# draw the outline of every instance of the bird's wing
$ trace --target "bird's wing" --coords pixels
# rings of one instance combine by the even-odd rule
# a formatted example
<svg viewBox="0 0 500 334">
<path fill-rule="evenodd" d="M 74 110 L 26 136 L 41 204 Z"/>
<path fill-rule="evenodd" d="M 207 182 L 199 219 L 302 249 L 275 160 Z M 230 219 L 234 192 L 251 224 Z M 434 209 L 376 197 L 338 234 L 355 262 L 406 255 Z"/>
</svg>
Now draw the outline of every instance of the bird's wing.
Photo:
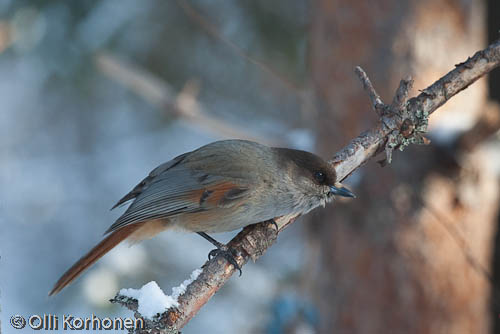
<svg viewBox="0 0 500 334">
<path fill-rule="evenodd" d="M 178 156 L 171 160 L 160 165 L 150 172 L 148 176 L 145 178 L 138 184 L 127 194 L 116 203 L 111 209 L 112 210 L 130 200 L 136 198 L 140 194 L 148 187 L 152 184 L 156 177 L 157 177 L 163 173 L 174 167 L 183 161 L 186 156 L 192 152 L 188 152 Z"/>
<path fill-rule="evenodd" d="M 235 180 L 229 181 L 227 177 L 216 175 L 208 175 L 200 171 L 194 171 L 184 166 L 181 161 L 176 164 L 151 174 L 130 193 L 122 199 L 119 203 L 136 198 L 126 211 L 105 233 L 109 233 L 127 225 L 147 220 L 167 218 L 183 213 L 191 213 L 204 211 L 219 207 L 230 207 L 237 204 L 248 194 L 250 187 Z"/>
</svg>

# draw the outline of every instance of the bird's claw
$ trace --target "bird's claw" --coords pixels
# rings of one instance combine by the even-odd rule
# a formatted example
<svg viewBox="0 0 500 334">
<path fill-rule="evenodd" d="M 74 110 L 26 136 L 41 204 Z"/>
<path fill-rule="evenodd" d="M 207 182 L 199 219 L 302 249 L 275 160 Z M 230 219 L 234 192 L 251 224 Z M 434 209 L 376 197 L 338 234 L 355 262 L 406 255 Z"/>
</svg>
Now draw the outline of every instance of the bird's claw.
<svg viewBox="0 0 500 334">
<path fill-rule="evenodd" d="M 221 256 L 227 260 L 235 269 L 239 271 L 239 276 L 241 276 L 242 272 L 242 271 L 235 258 L 236 255 L 234 250 L 226 246 L 222 246 L 224 247 L 217 248 L 210 251 L 208 255 L 208 259 L 210 260 L 215 257 L 220 256 Z"/>
<path fill-rule="evenodd" d="M 276 228 L 276 232 L 280 231 L 279 230 L 279 227 L 275 220 L 273 219 L 271 219 L 267 222 L 270 224 L 274 225 Z"/>
</svg>

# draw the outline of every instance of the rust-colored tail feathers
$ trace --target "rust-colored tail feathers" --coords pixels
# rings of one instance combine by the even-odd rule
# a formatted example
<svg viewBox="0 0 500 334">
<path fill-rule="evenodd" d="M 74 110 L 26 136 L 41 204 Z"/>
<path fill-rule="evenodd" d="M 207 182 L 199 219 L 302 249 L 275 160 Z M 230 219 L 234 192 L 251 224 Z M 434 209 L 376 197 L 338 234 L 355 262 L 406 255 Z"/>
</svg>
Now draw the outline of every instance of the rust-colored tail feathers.
<svg viewBox="0 0 500 334">
<path fill-rule="evenodd" d="M 143 223 L 134 223 L 136 224 L 127 225 L 109 235 L 84 256 L 77 261 L 74 265 L 65 272 L 57 282 L 49 293 L 49 296 L 56 294 L 69 284 L 100 258 L 142 226 Z"/>
</svg>

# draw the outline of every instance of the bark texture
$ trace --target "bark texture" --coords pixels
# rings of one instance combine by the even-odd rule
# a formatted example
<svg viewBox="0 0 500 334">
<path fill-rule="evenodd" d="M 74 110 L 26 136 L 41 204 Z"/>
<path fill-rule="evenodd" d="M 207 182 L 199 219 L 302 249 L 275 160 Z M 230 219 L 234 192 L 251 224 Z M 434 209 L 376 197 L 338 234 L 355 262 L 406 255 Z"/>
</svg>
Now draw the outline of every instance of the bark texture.
<svg viewBox="0 0 500 334">
<path fill-rule="evenodd" d="M 441 108 L 431 119 L 430 126 L 436 135 L 430 147 L 415 147 L 395 156 L 393 165 L 383 168 L 371 163 L 352 179 L 360 181 L 354 188 L 359 198 L 342 207 L 338 205 L 313 213 L 310 226 L 310 261 L 304 275 L 305 288 L 314 295 L 322 314 L 322 332 L 330 333 L 488 333 L 490 326 L 489 311 L 490 285 L 481 269 L 489 266 L 498 206 L 498 183 L 488 163 L 488 157 L 481 147 L 481 140 L 472 140 L 472 146 L 461 135 L 485 120 L 484 111 L 493 108 L 487 104 L 486 83 L 481 80 Z M 415 89 L 422 89 L 457 63 L 483 46 L 485 39 L 485 12 L 481 1 L 468 0 L 406 1 L 387 0 L 374 2 L 341 0 L 337 1 L 321 0 L 312 3 L 310 59 L 313 89 L 316 93 L 318 126 L 318 151 L 324 156 L 344 145 L 349 139 L 375 121 L 377 114 L 367 118 L 366 110 L 369 101 L 352 72 L 355 65 L 361 65 L 368 73 L 383 99 L 391 96 L 400 78 L 407 74 L 415 74 Z"/>
</svg>

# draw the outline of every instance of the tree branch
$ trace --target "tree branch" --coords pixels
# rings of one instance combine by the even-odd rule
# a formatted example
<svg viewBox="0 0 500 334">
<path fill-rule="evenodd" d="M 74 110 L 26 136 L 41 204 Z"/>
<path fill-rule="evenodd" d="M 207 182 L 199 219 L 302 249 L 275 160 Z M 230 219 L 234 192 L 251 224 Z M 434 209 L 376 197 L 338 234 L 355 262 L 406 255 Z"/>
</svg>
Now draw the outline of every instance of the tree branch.
<svg viewBox="0 0 500 334">
<path fill-rule="evenodd" d="M 176 0 L 178 5 L 185 13 L 188 17 L 196 23 L 211 36 L 226 45 L 242 58 L 254 65 L 259 69 L 282 84 L 286 88 L 300 99 L 305 100 L 303 89 L 268 65 L 260 61 L 249 55 L 250 54 L 241 48 L 231 40 L 223 36 L 215 25 L 207 20 L 206 18 L 191 6 L 189 2 L 185 0 Z"/>
<path fill-rule="evenodd" d="M 456 65 L 456 68 L 424 90 L 417 96 L 407 101 L 407 96 L 412 81 L 408 79 L 402 80 L 391 105 L 384 104 L 376 94 L 373 87 L 368 86 L 375 110 L 384 110 L 380 115 L 380 122 L 373 128 L 355 138 L 329 161 L 337 171 L 338 179 L 342 180 L 377 154 L 385 150 L 388 163 L 393 149 L 401 149 L 412 143 L 426 143 L 422 135 L 426 130 L 428 116 L 452 97 L 500 65 L 500 41 L 497 41 L 464 62 Z M 199 277 L 189 285 L 185 293 L 179 297 L 179 307 L 168 310 L 155 320 L 148 322 L 152 333 L 174 333 L 182 328 L 215 293 L 219 289 L 227 282 L 235 270 L 225 259 L 218 257 L 206 262 Z M 257 260 L 275 241 L 278 233 L 297 217 L 282 217 L 276 220 L 279 228 L 277 232 L 273 224 L 265 222 L 246 227 L 228 243 L 239 255 L 236 259 L 241 268 L 250 259 Z M 122 304 L 133 311 L 137 311 L 137 301 L 118 295 L 111 301 Z M 362 75 L 363 71 L 357 68 L 357 73 L 361 73 L 362 80 L 365 86 L 369 80 Z M 141 315 L 136 312 L 136 317 Z"/>
<path fill-rule="evenodd" d="M 199 88 L 197 83 L 193 81 L 188 81 L 183 90 L 178 93 L 165 81 L 151 73 L 131 63 L 127 63 L 121 60 L 109 53 L 103 52 L 96 55 L 95 60 L 97 66 L 103 73 L 132 91 L 152 105 L 160 109 L 164 109 L 176 117 L 185 119 L 189 123 L 195 124 L 199 127 L 211 133 L 229 138 L 237 138 L 263 142 L 264 144 L 273 145 L 284 141 L 277 136 L 262 134 L 258 136 L 252 134 L 248 129 L 233 123 L 229 122 L 206 111 L 204 107 L 198 102 L 197 95 Z"/>
<path fill-rule="evenodd" d="M 385 106 L 381 99 L 379 95 L 374 88 L 369 78 L 364 70 L 359 66 L 355 66 L 355 72 L 358 77 L 362 83 L 364 88 L 367 92 L 369 96 L 372 103 L 372 107 L 377 114 L 381 117 L 383 114 L 383 109 Z"/>
</svg>

